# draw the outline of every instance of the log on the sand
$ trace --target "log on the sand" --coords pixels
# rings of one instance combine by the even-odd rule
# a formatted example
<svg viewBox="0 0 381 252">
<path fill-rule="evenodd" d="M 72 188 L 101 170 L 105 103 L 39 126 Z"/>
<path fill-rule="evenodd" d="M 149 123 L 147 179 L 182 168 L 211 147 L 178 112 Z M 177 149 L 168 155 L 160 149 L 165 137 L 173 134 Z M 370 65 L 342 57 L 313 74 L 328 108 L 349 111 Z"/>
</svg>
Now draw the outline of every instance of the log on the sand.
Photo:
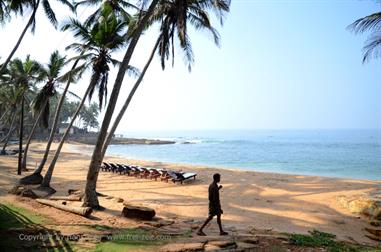
<svg viewBox="0 0 381 252">
<path fill-rule="evenodd" d="M 49 197 L 49 200 L 58 200 L 73 201 L 81 201 L 81 197 L 77 195 L 70 195 L 68 196 L 53 196 Z"/>
<path fill-rule="evenodd" d="M 131 218 L 146 220 L 151 220 L 155 215 L 156 214 L 154 209 L 149 208 L 145 207 L 128 205 L 125 205 L 125 206 L 122 211 L 122 214 L 124 217 Z"/>
<path fill-rule="evenodd" d="M 92 210 L 90 207 L 79 207 L 63 205 L 62 204 L 55 201 L 43 199 L 36 199 L 36 201 L 42 204 L 50 206 L 61 210 L 77 214 L 82 216 L 87 217 L 91 214 Z"/>
</svg>

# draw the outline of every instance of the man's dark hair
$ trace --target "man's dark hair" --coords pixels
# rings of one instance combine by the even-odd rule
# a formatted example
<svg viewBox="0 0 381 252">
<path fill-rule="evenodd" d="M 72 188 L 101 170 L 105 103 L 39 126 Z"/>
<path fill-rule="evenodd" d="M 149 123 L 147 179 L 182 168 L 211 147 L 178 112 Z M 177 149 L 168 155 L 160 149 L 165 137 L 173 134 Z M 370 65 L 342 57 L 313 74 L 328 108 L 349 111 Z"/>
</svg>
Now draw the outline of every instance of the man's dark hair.
<svg viewBox="0 0 381 252">
<path fill-rule="evenodd" d="M 215 181 L 219 179 L 221 178 L 219 177 L 221 177 L 219 173 L 215 173 L 213 176 L 213 180 Z"/>
</svg>

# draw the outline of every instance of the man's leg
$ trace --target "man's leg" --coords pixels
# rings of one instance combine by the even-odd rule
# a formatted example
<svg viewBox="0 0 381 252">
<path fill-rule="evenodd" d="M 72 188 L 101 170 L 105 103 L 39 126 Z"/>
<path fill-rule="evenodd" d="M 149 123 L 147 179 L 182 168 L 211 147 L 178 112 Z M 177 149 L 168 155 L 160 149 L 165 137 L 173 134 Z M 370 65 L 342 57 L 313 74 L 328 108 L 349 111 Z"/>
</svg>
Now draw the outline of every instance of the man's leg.
<svg viewBox="0 0 381 252">
<path fill-rule="evenodd" d="M 221 214 L 218 214 L 217 217 L 217 221 L 220 231 L 220 235 L 228 235 L 228 233 L 224 231 L 223 232 L 221 221 Z"/>
<path fill-rule="evenodd" d="M 198 235 L 205 236 L 206 234 L 202 231 L 205 226 L 213 219 L 213 216 L 211 215 L 209 215 L 207 219 L 206 219 L 204 223 L 199 229 L 197 233 Z"/>
</svg>

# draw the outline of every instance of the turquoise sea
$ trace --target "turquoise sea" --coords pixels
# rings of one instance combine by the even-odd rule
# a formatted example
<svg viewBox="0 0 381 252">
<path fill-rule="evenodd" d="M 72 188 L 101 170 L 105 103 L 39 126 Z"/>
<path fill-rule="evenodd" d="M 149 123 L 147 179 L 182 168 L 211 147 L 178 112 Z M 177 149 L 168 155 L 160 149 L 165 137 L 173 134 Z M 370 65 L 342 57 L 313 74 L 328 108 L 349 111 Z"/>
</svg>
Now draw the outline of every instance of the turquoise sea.
<svg viewBox="0 0 381 252">
<path fill-rule="evenodd" d="M 163 145 L 110 145 L 107 154 L 120 156 L 128 158 L 167 162 L 189 164 L 205 165 L 215 167 L 225 167 L 249 170 L 293 174 L 312 175 L 377 180 L 381 180 L 381 130 L 251 130 L 229 131 L 178 131 L 156 132 L 124 132 L 124 137 L 146 138 L 172 140 L 177 144 Z"/>
</svg>

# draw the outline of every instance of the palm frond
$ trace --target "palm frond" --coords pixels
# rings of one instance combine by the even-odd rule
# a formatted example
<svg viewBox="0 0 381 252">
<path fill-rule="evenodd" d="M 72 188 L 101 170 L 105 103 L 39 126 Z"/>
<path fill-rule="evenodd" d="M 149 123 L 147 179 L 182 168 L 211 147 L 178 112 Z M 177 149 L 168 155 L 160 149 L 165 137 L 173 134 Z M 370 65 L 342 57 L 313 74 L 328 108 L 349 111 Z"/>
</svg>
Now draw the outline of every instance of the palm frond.
<svg viewBox="0 0 381 252">
<path fill-rule="evenodd" d="M 378 33 L 372 36 L 367 40 L 366 44 L 363 49 L 364 53 L 363 58 L 363 63 L 365 63 L 369 61 L 369 60 L 373 58 L 377 58 L 381 56 L 381 32 L 378 32 Z"/>
<path fill-rule="evenodd" d="M 381 12 L 378 12 L 365 17 L 361 18 L 357 20 L 347 27 L 348 29 L 353 31 L 357 34 L 359 33 L 363 33 L 372 30 L 380 30 L 381 28 Z"/>
<path fill-rule="evenodd" d="M 42 3 L 44 11 L 46 15 L 49 20 L 53 25 L 56 29 L 58 22 L 56 16 L 50 5 L 49 1 L 47 0 L 42 0 Z"/>
</svg>

